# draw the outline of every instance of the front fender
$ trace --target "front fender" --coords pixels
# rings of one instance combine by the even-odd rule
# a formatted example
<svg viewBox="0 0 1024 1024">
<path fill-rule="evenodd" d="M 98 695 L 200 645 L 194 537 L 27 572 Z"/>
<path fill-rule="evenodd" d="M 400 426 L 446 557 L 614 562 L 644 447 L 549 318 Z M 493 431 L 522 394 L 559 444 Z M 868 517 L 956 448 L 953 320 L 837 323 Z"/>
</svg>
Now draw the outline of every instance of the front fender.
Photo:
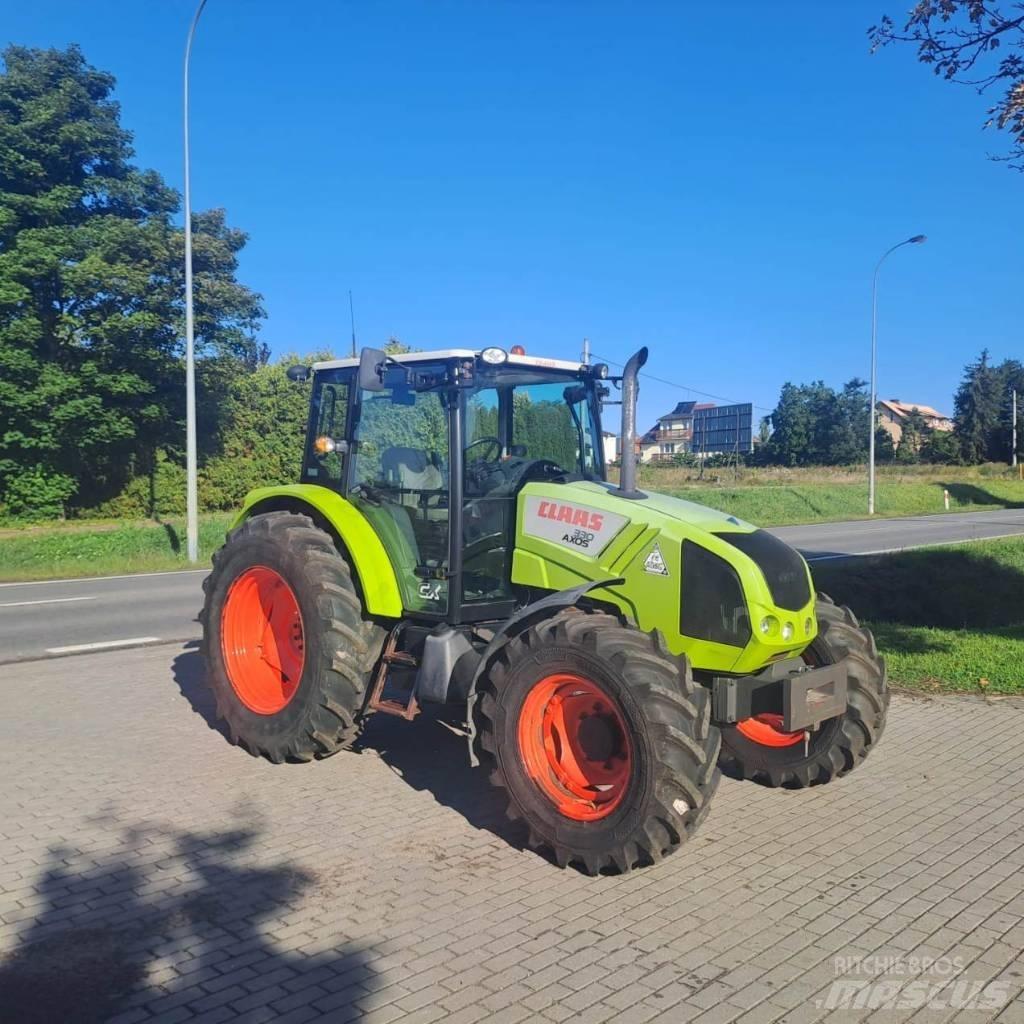
<svg viewBox="0 0 1024 1024">
<path fill-rule="evenodd" d="M 314 484 L 294 484 L 259 488 L 248 493 L 232 528 L 254 515 L 278 509 L 301 512 L 304 507 L 317 513 L 325 519 L 341 540 L 353 564 L 365 600 L 367 612 L 375 616 L 398 618 L 402 616 L 403 604 L 395 571 L 380 539 L 363 513 L 351 503 L 333 490 Z"/>
</svg>

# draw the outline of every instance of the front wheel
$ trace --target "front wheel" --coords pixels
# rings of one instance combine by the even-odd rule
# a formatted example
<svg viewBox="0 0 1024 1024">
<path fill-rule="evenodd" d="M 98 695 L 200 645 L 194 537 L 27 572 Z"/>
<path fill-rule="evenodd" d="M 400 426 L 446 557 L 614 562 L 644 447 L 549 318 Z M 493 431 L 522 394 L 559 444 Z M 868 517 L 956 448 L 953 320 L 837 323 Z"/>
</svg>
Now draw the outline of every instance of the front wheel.
<svg viewBox="0 0 1024 1024">
<path fill-rule="evenodd" d="M 819 594 L 816 611 L 820 633 L 805 653 L 805 660 L 814 667 L 849 658 L 848 705 L 844 715 L 823 722 L 816 730 L 791 733 L 783 731 L 781 708 L 767 709 L 744 721 L 722 727 L 722 748 L 719 763 L 724 774 L 737 779 L 749 779 L 768 786 L 797 788 L 826 783 L 855 769 L 877 744 L 884 730 L 890 698 L 884 660 L 878 653 L 871 633 L 861 627 L 849 608 L 836 606 L 827 596 Z"/>
<path fill-rule="evenodd" d="M 657 636 L 647 635 L 609 615 L 569 608 L 516 636 L 499 652 L 482 685 L 474 709 L 481 753 L 492 762 L 492 782 L 506 790 L 510 800 L 509 817 L 525 819 L 531 847 L 549 849 L 560 866 L 575 864 L 591 875 L 652 864 L 678 848 L 706 815 L 717 782 L 718 729 L 711 724 L 709 694 L 692 679 L 687 659 L 670 654 Z"/>
</svg>

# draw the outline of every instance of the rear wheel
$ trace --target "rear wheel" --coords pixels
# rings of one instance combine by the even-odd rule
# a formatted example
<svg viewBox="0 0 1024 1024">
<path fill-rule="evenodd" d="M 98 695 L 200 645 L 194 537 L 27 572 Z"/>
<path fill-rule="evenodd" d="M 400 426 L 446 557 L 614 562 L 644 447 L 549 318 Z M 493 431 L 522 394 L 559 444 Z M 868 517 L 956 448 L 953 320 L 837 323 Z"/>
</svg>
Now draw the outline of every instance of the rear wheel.
<svg viewBox="0 0 1024 1024">
<path fill-rule="evenodd" d="M 820 633 L 805 654 L 805 660 L 815 666 L 833 663 L 849 655 L 848 702 L 846 714 L 822 723 L 815 731 L 784 732 L 780 711 L 766 710 L 734 725 L 722 727 L 722 748 L 719 763 L 724 773 L 734 778 L 749 779 L 770 786 L 803 787 L 826 783 L 853 770 L 876 745 L 884 730 L 890 697 L 883 658 L 878 653 L 870 631 L 862 629 L 850 609 L 836 606 L 826 595 L 819 595 L 816 611 Z"/>
<path fill-rule="evenodd" d="M 521 633 L 500 650 L 481 687 L 474 710 L 479 744 L 492 766 L 492 782 L 508 791 L 510 817 L 525 819 L 531 847 L 549 849 L 561 867 L 573 863 L 590 874 L 651 864 L 677 849 L 705 817 L 717 781 L 718 729 L 711 725 L 708 692 L 693 682 L 686 658 L 670 655 L 658 637 L 645 634 L 611 616 L 570 608 Z"/>
<path fill-rule="evenodd" d="M 226 722 L 233 741 L 274 762 L 326 757 L 354 742 L 361 723 L 368 679 L 382 647 L 383 630 L 365 616 L 348 565 L 331 540 L 309 517 L 280 511 L 251 517 L 231 533 L 214 558 L 213 571 L 204 583 L 206 598 L 201 617 L 208 682 L 216 698 L 218 716 Z"/>
</svg>

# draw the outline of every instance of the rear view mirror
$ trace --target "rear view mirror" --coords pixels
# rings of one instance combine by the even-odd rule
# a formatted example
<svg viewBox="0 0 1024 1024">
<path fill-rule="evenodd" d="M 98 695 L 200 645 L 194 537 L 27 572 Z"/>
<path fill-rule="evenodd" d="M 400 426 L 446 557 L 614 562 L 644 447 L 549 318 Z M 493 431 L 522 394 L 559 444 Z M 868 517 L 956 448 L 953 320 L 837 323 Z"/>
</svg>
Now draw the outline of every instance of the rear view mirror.
<svg viewBox="0 0 1024 1024">
<path fill-rule="evenodd" d="M 311 367 L 304 365 L 297 364 L 289 367 L 286 371 L 286 375 L 288 379 L 294 382 L 303 382 L 309 379 L 311 372 Z"/>
<path fill-rule="evenodd" d="M 361 390 L 371 392 L 381 392 L 385 390 L 385 386 L 383 382 L 383 373 L 387 360 L 387 355 L 383 351 L 367 348 L 363 348 L 361 352 L 358 375 L 358 383 Z"/>
</svg>

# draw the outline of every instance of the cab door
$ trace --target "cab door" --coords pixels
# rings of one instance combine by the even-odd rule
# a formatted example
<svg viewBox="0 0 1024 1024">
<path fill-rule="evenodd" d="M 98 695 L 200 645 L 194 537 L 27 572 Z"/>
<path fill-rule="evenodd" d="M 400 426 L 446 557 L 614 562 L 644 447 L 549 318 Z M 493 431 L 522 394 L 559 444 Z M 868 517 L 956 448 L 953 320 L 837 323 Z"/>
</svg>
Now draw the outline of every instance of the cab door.
<svg viewBox="0 0 1024 1024">
<path fill-rule="evenodd" d="M 356 404 L 347 498 L 368 518 L 387 550 L 402 591 L 404 609 L 411 614 L 444 619 L 449 613 L 450 523 L 450 478 L 448 393 L 445 388 L 417 391 L 408 385 L 400 371 L 390 375 L 384 391 L 360 391 Z M 444 374 L 445 364 L 416 364 L 416 372 Z"/>
<path fill-rule="evenodd" d="M 498 483 L 501 474 L 491 472 L 491 467 L 507 458 L 511 450 L 511 388 L 485 388 L 464 397 L 463 479 L 461 577 L 462 608 L 461 617 L 464 622 L 506 617 L 515 606 L 511 574 L 516 508 L 516 495 Z"/>
</svg>

